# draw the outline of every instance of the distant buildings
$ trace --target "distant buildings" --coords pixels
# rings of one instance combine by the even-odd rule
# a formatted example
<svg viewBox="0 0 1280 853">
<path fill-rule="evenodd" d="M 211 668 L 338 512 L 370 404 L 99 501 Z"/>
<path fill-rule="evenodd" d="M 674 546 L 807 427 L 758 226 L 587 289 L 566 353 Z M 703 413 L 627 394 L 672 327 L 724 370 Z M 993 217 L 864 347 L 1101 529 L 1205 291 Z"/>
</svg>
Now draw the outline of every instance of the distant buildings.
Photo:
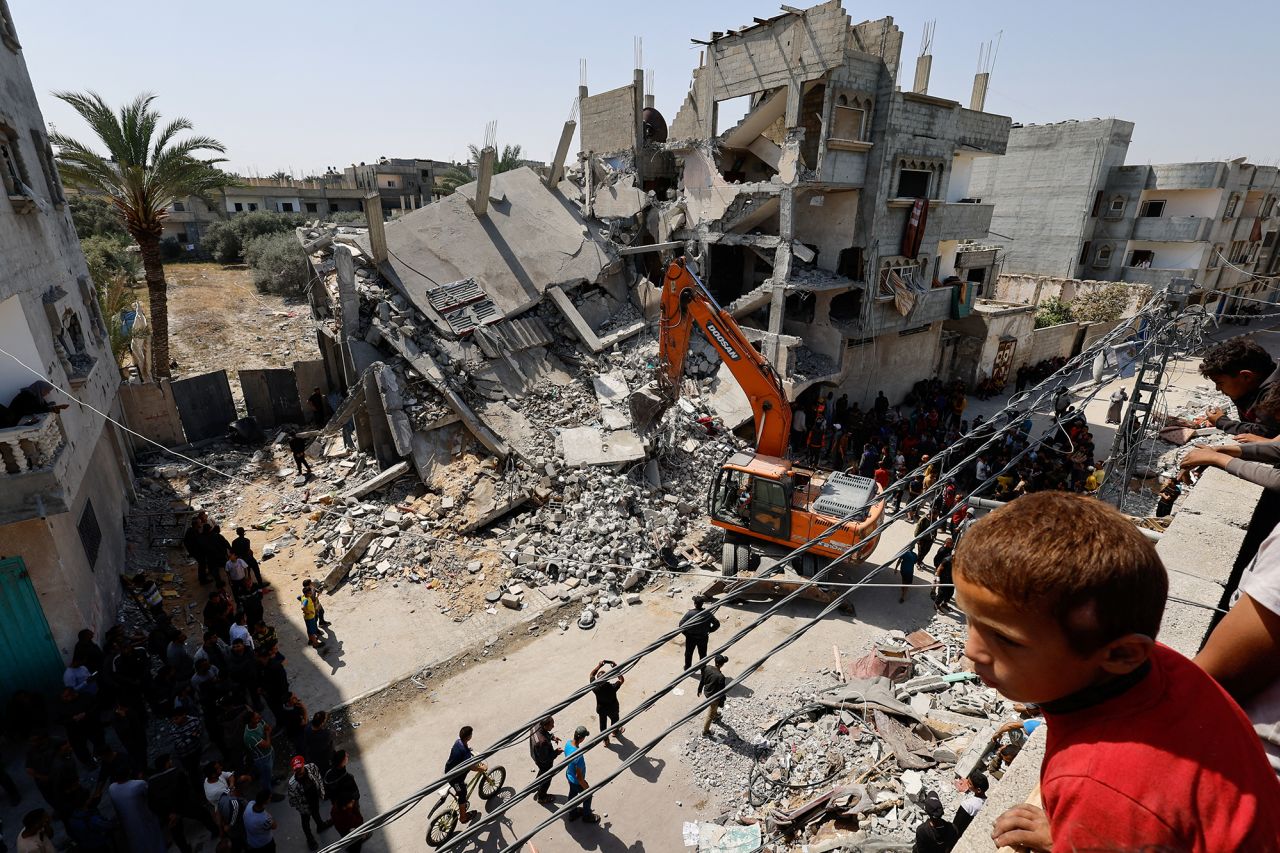
<svg viewBox="0 0 1280 853">
<path fill-rule="evenodd" d="M 434 160 L 410 158 L 384 158 L 374 163 L 353 164 L 344 170 L 346 184 L 367 193 L 375 191 L 380 194 L 385 218 L 389 218 L 403 211 L 416 209 L 431 202 L 437 194 L 436 185 L 437 177 L 453 165 Z"/>
<path fill-rule="evenodd" d="M 1280 180 L 1276 167 L 1250 165 L 1244 158 L 1223 162 L 1197 162 L 1153 165 L 1123 165 L 1134 125 L 1123 120 L 1095 120 L 1013 128 L 1006 157 L 976 162 L 970 192 L 995 207 L 990 240 L 1005 247 L 1004 272 L 1139 283 L 1162 289 L 1175 277 L 1191 278 L 1204 287 L 1233 297 L 1261 291 L 1255 277 L 1280 272 L 1276 233 L 1280 226 Z M 1198 298 L 1223 310 L 1234 303 L 1211 291 Z"/>
<path fill-rule="evenodd" d="M 6 93 L 0 104 L 0 176 L 4 190 L 0 202 L 0 346 L 14 358 L 0 353 L 0 404 L 8 406 L 22 389 L 43 376 L 73 397 L 53 391 L 48 401 L 69 406 L 63 410 L 29 415 L 10 427 L 12 416 L 0 420 L 0 650 L 0 702 L 16 689 L 39 689 L 58 685 L 62 668 L 81 628 L 103 629 L 115 622 L 125 562 L 124 526 L 132 478 L 121 434 L 98 411 L 119 417 L 118 390 L 121 379 L 71 218 L 12 19 L 0 2 L 0 89 Z"/>
<path fill-rule="evenodd" d="M 341 212 L 363 212 L 362 200 L 367 191 L 349 185 L 341 175 L 328 180 L 312 180 L 241 178 L 241 186 L 218 190 L 211 200 L 212 206 L 194 196 L 171 204 L 164 222 L 164 238 L 174 238 L 182 246 L 197 246 L 209 224 L 239 213 L 262 211 L 302 214 L 322 218 Z"/>
</svg>

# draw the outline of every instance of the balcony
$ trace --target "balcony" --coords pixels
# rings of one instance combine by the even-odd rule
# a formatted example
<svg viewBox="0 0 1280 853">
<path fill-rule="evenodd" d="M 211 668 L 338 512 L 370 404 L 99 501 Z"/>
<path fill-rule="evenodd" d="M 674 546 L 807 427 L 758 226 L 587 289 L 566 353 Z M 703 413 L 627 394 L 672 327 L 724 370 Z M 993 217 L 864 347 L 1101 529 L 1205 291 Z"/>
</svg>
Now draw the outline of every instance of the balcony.
<svg viewBox="0 0 1280 853">
<path fill-rule="evenodd" d="M 832 320 L 832 325 L 841 331 L 848 338 L 872 337 L 914 329 L 950 318 L 954 287 L 932 288 L 919 295 L 912 311 L 905 317 L 897 311 L 893 298 L 880 297 L 875 299 L 865 312 L 865 323 L 858 321 L 844 322 Z"/>
<path fill-rule="evenodd" d="M 1199 242 L 1208 240 L 1214 222 L 1210 218 L 1195 216 L 1176 216 L 1172 217 L 1140 217 L 1135 222 L 1132 239 L 1159 242 Z"/>
<path fill-rule="evenodd" d="M 60 417 L 54 412 L 24 417 L 18 425 L 0 430 L 0 525 L 69 511 L 64 486 L 69 455 Z"/>
<path fill-rule="evenodd" d="M 1157 289 L 1164 289 L 1174 277 L 1194 279 L 1196 274 L 1196 269 L 1192 268 L 1178 269 L 1165 269 L 1130 267 L 1124 267 L 1122 273 L 1123 282 L 1145 284 Z"/>
<path fill-rule="evenodd" d="M 925 238 L 925 246 L 937 241 L 985 240 L 989 233 L 994 208 L 993 204 L 958 202 L 948 203 L 930 202 Z M 906 218 L 909 214 L 910 202 L 906 202 L 902 214 L 902 223 L 905 227 Z"/>
</svg>

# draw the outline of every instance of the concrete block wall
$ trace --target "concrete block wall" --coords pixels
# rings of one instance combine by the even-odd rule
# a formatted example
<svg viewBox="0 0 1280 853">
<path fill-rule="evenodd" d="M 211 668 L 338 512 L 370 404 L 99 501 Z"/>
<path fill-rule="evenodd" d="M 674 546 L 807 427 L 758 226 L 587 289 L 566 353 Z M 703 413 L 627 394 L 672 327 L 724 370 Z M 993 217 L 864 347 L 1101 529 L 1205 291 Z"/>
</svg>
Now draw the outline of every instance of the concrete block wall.
<svg viewBox="0 0 1280 853">
<path fill-rule="evenodd" d="M 750 28 L 739 35 L 723 37 L 707 48 L 712 54 L 709 64 L 714 64 L 714 100 L 721 101 L 786 85 L 795 80 L 811 80 L 842 64 L 850 22 L 839 0 L 830 0 L 808 10 L 802 15 L 790 15 L 770 24 Z"/>
<path fill-rule="evenodd" d="M 996 205 L 990 228 L 993 233 L 1007 235 L 1009 239 L 992 237 L 993 242 L 1016 247 L 1004 262 L 1005 271 L 1065 276 L 1075 275 L 1096 191 L 1106 182 L 1110 162 L 1122 163 L 1134 128 L 1131 122 L 1112 119 L 1014 128 L 1010 132 L 1007 152 L 1000 158 L 979 158 L 974 162 L 969 194 Z"/>
<path fill-rule="evenodd" d="M 1157 545 L 1157 550 L 1169 573 L 1170 595 L 1212 607 L 1219 606 L 1226 593 L 1233 591 L 1231 573 L 1254 508 L 1262 492 L 1261 487 L 1246 482 L 1218 469 L 1211 468 L 1206 471 L 1180 506 L 1174 520 Z M 1158 639 L 1185 655 L 1194 656 L 1203 644 L 1214 614 L 1211 610 L 1171 601 L 1167 607 Z"/>
<path fill-rule="evenodd" d="M 636 122 L 634 84 L 628 85 L 588 97 L 580 105 L 580 144 L 582 152 L 607 153 L 634 149 Z"/>
<path fill-rule="evenodd" d="M 1077 322 L 1071 322 L 1034 330 L 1030 335 L 1029 350 L 1024 360 L 1033 365 L 1043 360 L 1058 357 L 1071 357 L 1080 326 Z"/>
</svg>

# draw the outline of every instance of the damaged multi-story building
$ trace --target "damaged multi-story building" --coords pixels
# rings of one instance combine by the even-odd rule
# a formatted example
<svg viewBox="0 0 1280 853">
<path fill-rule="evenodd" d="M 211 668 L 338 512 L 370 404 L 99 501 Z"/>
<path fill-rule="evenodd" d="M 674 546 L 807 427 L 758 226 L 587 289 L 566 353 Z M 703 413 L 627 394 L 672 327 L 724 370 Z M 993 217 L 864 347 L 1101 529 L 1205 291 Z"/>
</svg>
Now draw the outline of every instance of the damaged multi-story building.
<svg viewBox="0 0 1280 853">
<path fill-rule="evenodd" d="M 890 17 L 854 25 L 835 0 L 804 11 L 792 11 L 707 39 L 686 100 L 672 122 L 666 148 L 676 158 L 676 200 L 658 208 L 656 240 L 684 239 L 694 245 L 706 284 L 776 364 L 793 399 L 820 386 L 865 404 L 880 390 L 898 399 L 919 379 L 935 375 L 943 362 L 942 325 L 995 274 L 996 252 L 985 244 L 993 208 L 970 197 L 969 180 L 975 162 L 1004 153 L 1011 119 L 983 112 L 987 74 L 978 75 L 969 107 L 929 93 L 930 54 L 921 54 L 912 91 L 898 89 L 903 35 Z M 720 104 L 736 99 L 748 101 L 745 117 L 728 128 L 716 120 Z"/>
</svg>

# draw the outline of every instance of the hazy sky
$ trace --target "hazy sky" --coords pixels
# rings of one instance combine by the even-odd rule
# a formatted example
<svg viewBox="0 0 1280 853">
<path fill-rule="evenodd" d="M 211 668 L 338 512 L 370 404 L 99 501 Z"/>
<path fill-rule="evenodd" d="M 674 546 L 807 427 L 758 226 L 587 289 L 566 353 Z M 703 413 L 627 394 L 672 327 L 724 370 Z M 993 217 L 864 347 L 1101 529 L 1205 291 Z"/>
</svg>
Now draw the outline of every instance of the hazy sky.
<svg viewBox="0 0 1280 853">
<path fill-rule="evenodd" d="M 656 0 L 633 6 L 606 3 L 458 2 L 235 0 L 173 6 L 135 0 L 8 0 L 46 120 L 62 131 L 81 136 L 86 128 L 50 91 L 94 88 L 115 104 L 149 89 L 164 116 L 183 115 L 228 146 L 229 167 L 250 175 L 284 170 L 299 175 L 385 156 L 461 159 L 489 121 L 497 120 L 499 143 L 521 143 L 528 159 L 549 160 L 578 88 L 580 59 L 586 59 L 590 91 L 601 92 L 631 81 L 634 35 L 643 38 L 644 67 L 654 70 L 657 106 L 671 122 L 684 97 L 699 51 L 689 40 L 772 16 L 780 6 L 760 0 Z M 1280 2 L 1261 0 L 1214 5 L 1184 0 L 1050 3 L 1046 2 L 845 1 L 854 22 L 892 14 L 904 33 L 902 83 L 909 88 L 924 21 L 937 19 L 930 94 L 968 102 L 980 44 L 1003 32 L 985 108 L 1025 123 L 1113 116 L 1136 122 L 1128 163 L 1222 159 L 1246 155 L 1256 164 L 1280 164 L 1280 68 L 1276 37 L 1280 29 Z"/>
</svg>

